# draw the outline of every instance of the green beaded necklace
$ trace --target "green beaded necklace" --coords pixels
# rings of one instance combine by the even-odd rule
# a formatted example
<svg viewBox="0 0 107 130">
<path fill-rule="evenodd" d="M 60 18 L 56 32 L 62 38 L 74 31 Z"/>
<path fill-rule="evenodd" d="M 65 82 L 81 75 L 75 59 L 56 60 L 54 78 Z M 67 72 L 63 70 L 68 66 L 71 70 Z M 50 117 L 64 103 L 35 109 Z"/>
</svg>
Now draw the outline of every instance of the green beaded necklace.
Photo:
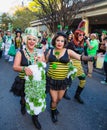
<svg viewBox="0 0 107 130">
<path fill-rule="evenodd" d="M 28 65 L 31 64 L 35 64 L 35 56 L 37 56 L 37 52 L 35 47 L 33 54 L 32 52 L 31 54 L 27 48 L 25 48 L 27 60 L 28 60 Z"/>
</svg>

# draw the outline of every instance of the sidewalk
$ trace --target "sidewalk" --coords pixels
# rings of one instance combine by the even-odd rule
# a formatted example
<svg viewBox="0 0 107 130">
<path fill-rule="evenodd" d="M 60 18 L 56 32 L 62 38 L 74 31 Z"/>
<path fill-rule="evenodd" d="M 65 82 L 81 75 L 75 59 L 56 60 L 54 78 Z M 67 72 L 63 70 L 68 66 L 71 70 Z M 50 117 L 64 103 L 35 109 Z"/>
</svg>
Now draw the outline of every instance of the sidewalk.
<svg viewBox="0 0 107 130">
<path fill-rule="evenodd" d="M 104 71 L 102 67 L 102 69 L 99 69 L 94 67 L 93 71 L 100 74 L 104 75 Z M 85 63 L 82 64 L 84 68 L 88 70 L 88 68 L 87 64 L 83 64 Z"/>
</svg>

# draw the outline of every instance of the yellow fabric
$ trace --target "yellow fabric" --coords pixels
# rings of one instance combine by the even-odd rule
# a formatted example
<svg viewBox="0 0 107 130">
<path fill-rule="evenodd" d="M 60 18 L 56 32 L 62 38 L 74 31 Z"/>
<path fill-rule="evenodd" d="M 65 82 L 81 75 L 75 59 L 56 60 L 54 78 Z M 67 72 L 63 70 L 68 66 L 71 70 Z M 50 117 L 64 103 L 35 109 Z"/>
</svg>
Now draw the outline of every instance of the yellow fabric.
<svg viewBox="0 0 107 130">
<path fill-rule="evenodd" d="M 79 86 L 82 88 L 84 88 L 86 81 L 87 80 L 80 80 Z"/>
<path fill-rule="evenodd" d="M 20 78 L 23 79 L 24 79 L 25 75 L 25 72 L 20 72 L 19 75 Z"/>
<path fill-rule="evenodd" d="M 77 74 L 76 72 L 77 77 L 83 75 L 84 73 L 83 67 L 82 66 L 81 61 L 75 60 L 77 59 L 72 59 L 73 66 L 74 65 L 77 69 Z"/>
<path fill-rule="evenodd" d="M 81 61 L 75 60 L 77 59 L 72 59 L 73 66 L 74 65 L 77 69 L 77 75 L 76 73 L 77 77 L 79 76 L 82 76 L 84 73 L 83 67 L 82 66 Z M 82 88 L 84 88 L 86 81 L 87 80 L 79 80 L 79 86 Z"/>
<path fill-rule="evenodd" d="M 49 67 L 47 75 L 52 78 L 58 80 L 62 80 L 66 78 L 68 74 L 68 63 L 52 62 Z M 56 68 L 53 68 L 53 65 L 56 65 Z"/>
</svg>

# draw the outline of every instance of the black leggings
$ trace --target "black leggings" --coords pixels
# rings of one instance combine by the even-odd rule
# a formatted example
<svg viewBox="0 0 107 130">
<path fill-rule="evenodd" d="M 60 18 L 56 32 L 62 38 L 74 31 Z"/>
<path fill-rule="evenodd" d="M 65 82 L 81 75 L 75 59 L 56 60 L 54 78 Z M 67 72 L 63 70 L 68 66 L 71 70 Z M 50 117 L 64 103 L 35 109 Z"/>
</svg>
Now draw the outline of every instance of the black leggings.
<svg viewBox="0 0 107 130">
<path fill-rule="evenodd" d="M 104 69 L 106 78 L 105 80 L 107 83 L 107 62 L 104 62 Z"/>
</svg>

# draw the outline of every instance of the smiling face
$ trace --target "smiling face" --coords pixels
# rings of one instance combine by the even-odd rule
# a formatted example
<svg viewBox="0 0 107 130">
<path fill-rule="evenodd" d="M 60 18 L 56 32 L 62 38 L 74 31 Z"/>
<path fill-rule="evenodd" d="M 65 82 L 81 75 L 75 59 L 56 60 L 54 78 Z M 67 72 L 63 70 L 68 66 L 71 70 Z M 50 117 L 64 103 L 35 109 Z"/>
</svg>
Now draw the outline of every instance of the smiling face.
<svg viewBox="0 0 107 130">
<path fill-rule="evenodd" d="M 37 42 L 37 40 L 35 36 L 29 35 L 27 38 L 27 47 L 29 50 L 33 50 Z"/>
<path fill-rule="evenodd" d="M 57 49 L 62 49 L 64 47 L 65 43 L 65 38 L 62 36 L 60 36 L 56 38 L 55 43 L 56 43 L 55 46 Z"/>
</svg>

